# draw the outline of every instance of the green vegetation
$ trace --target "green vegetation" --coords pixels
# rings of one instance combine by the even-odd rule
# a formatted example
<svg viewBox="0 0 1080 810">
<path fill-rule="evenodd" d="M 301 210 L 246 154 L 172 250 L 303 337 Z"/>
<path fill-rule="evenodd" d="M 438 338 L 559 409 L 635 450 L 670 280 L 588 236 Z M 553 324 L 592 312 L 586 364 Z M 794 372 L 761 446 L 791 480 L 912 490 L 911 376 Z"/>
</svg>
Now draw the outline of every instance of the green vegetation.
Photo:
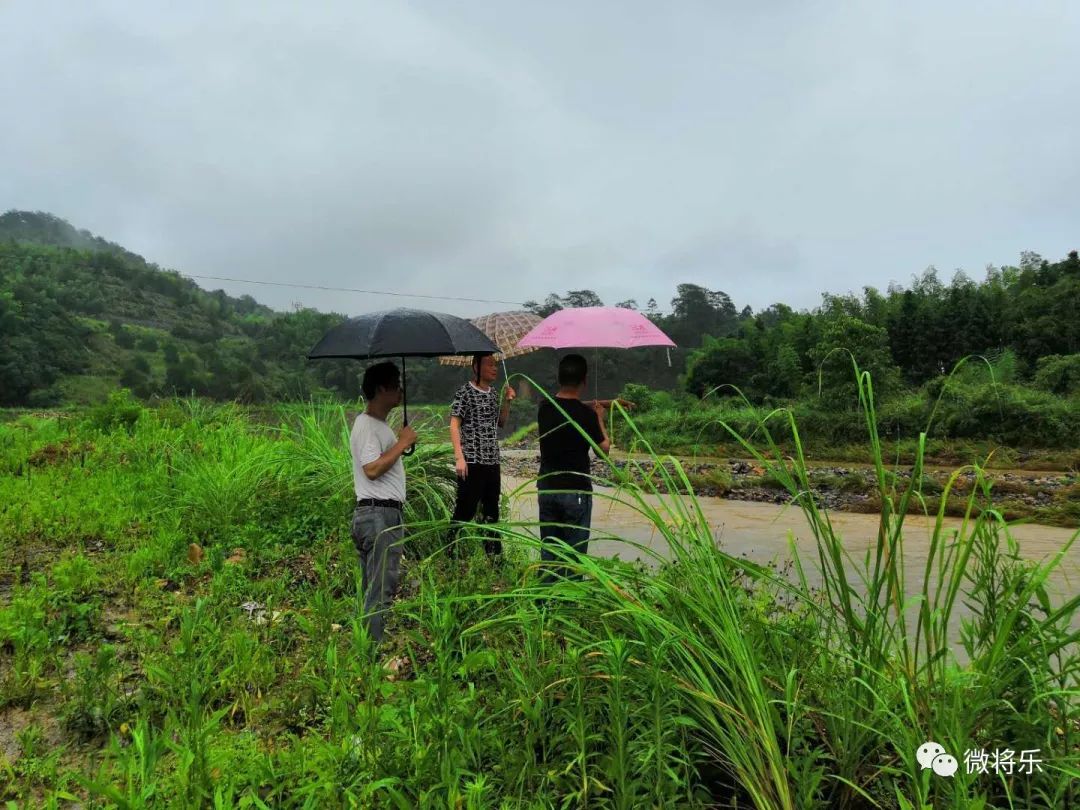
<svg viewBox="0 0 1080 810">
<path fill-rule="evenodd" d="M 905 582 L 904 519 L 910 502 L 924 499 L 924 453 L 916 453 L 909 487 L 885 465 L 866 378 L 860 386 L 882 516 L 878 543 L 863 560 L 851 560 L 813 497 L 795 419 L 785 411 L 755 425 L 751 441 L 732 428 L 729 437 L 804 510 L 816 547 L 809 560 L 797 557 L 790 577 L 724 554 L 693 498 L 652 498 L 656 488 L 636 486 L 633 465 L 659 472 L 664 492 L 686 492 L 690 481 L 678 465 L 666 469 L 655 456 L 609 474 L 617 496 L 647 515 L 671 552 L 652 569 L 597 557 L 567 561 L 582 577 L 544 588 L 536 584 L 530 526 L 500 524 L 508 559 L 493 569 L 480 552 L 468 561 L 448 563 L 441 551 L 453 483 L 448 447 L 430 442 L 443 423 L 434 413 L 410 459 L 406 578 L 388 628 L 389 646 L 375 655 L 359 620 L 358 569 L 348 530 L 351 495 L 346 413 L 337 405 L 294 405 L 251 414 L 235 406 L 176 399 L 149 410 L 123 394 L 86 413 L 16 417 L 0 427 L 0 726 L 0 800 L 35 806 L 142 807 L 759 807 L 1060 807 L 1075 803 L 1080 760 L 1076 611 L 1080 596 L 1059 604 L 1045 584 L 1067 550 L 1042 565 L 1026 562 L 992 504 L 984 469 L 974 464 L 965 494 L 969 518 L 955 535 L 938 512 L 927 572 Z M 1038 750 L 1043 770 L 1007 778 L 959 772 L 949 780 L 919 768 L 914 751 L 930 738 L 960 757 L 966 749 Z M 812 562 L 824 569 L 824 587 L 812 589 L 803 573 Z M 797 450 L 786 454 L 772 434 L 782 426 Z M 936 495 L 948 495 L 962 480 L 959 470 Z M 626 422 L 639 447 L 647 448 L 646 433 Z M 959 602 L 973 606 L 969 617 L 954 622 Z"/>
<path fill-rule="evenodd" d="M 357 402 L 360 367 L 349 363 L 305 364 L 303 354 L 338 317 L 305 310 L 284 315 L 197 285 L 49 215 L 12 212 L 0 218 L 0 405 L 83 404 L 47 413 L 0 412 L 0 800 L 17 806 L 156 807 L 722 807 L 793 808 L 1062 807 L 1076 804 L 1080 759 L 1078 596 L 1059 600 L 1047 584 L 1069 547 L 1039 565 L 1025 560 L 1006 523 L 1027 485 L 989 473 L 991 465 L 1080 469 L 1080 324 L 1070 311 L 1080 280 L 1077 254 L 1053 265 L 1027 253 L 1018 268 L 993 269 L 981 285 L 958 276 L 947 288 L 928 272 L 910 289 L 826 299 L 815 312 L 737 310 L 727 294 L 681 283 L 667 315 L 652 302 L 645 311 L 682 345 L 669 368 L 663 350 L 594 354 L 601 397 L 621 390 L 640 410 L 611 416 L 618 445 L 645 453 L 607 471 L 605 483 L 651 522 L 669 551 L 650 567 L 597 558 L 567 560 L 577 577 L 543 588 L 536 580 L 534 526 L 499 523 L 507 559 L 447 561 L 441 552 L 454 488 L 443 406 L 412 409 L 422 440 L 408 464 L 406 575 L 384 648 L 375 652 L 360 623 L 359 571 L 348 531 L 352 492 L 346 402 Z M 815 547 L 780 571 L 725 554 L 693 497 L 674 497 L 702 484 L 721 492 L 743 485 L 725 468 L 693 472 L 658 455 L 671 450 L 751 458 L 749 485 L 785 495 L 804 511 Z M 966 749 L 1037 750 L 1043 769 L 1029 774 L 936 776 L 917 765 L 914 751 L 928 739 L 960 757 Z M 863 559 L 850 559 L 823 508 L 822 491 L 859 494 L 881 518 L 876 544 Z M 414 401 L 446 402 L 462 370 L 417 360 L 408 367 Z M 905 518 L 920 511 L 934 517 L 928 565 L 914 579 L 904 564 Z M 1080 519 L 1078 484 L 1065 482 L 1042 509 L 1058 522 Z M 553 358 L 541 352 L 514 359 L 510 371 L 549 381 Z M 518 401 L 507 430 L 516 441 L 534 435 L 535 403 Z M 592 291 L 578 290 L 531 305 L 538 311 L 601 303 Z M 813 471 L 811 461 L 865 460 L 871 472 Z M 965 466 L 942 476 L 927 468 L 931 462 Z M 810 586 L 809 567 L 821 567 L 823 586 Z"/>
<path fill-rule="evenodd" d="M 1018 382 L 1012 370 L 1016 364 L 1016 356 L 1008 352 L 991 364 L 976 358 L 962 362 L 953 374 L 933 379 L 916 390 L 884 399 L 876 425 L 882 440 L 889 440 L 889 458 L 899 451 L 907 463 L 912 463 L 914 446 L 906 438 L 929 426 L 927 452 L 934 463 L 955 464 L 986 457 L 992 449 L 998 448 L 993 462 L 999 466 L 1049 464 L 1041 469 L 1068 469 L 1080 466 L 1080 397 L 1059 395 Z M 804 434 L 812 440 L 817 460 L 870 460 L 863 442 L 866 422 L 858 409 L 845 406 L 859 401 L 854 393 L 847 399 L 809 394 L 805 398 L 787 401 L 767 399 L 759 404 L 737 396 L 721 396 L 715 391 L 703 400 L 683 394 L 653 391 L 632 383 L 619 394 L 637 403 L 636 421 L 656 449 L 666 452 L 724 455 L 735 449 L 722 423 L 734 424 L 742 431 L 749 431 L 772 410 L 782 406 L 792 409 Z M 780 428 L 776 439 L 790 448 L 793 436 Z M 850 375 L 852 357 L 844 355 Z M 1045 365 L 1057 369 L 1057 360 Z"/>
<path fill-rule="evenodd" d="M 1075 252 L 1056 264 L 1025 252 L 1018 267 L 990 268 L 980 284 L 959 273 L 946 286 L 928 269 L 907 289 L 892 285 L 885 295 L 868 286 L 861 296 L 825 294 L 820 308 L 801 313 L 779 303 L 758 313 L 737 308 L 726 293 L 680 283 L 667 314 L 651 300 L 644 312 L 680 344 L 677 350 L 590 351 L 593 377 L 601 396 L 610 397 L 622 389 L 651 413 L 642 423 L 661 450 L 709 449 L 727 444 L 719 420 L 728 418 L 745 429 L 774 406 L 791 407 L 818 451 L 861 445 L 864 433 L 850 372 L 852 358 L 874 376 L 883 438 L 914 435 L 937 404 L 930 442 L 971 443 L 979 454 L 990 444 L 1025 451 L 1075 453 L 1080 447 L 1080 327 L 1070 307 L 1080 296 L 1080 259 Z M 360 364 L 344 362 L 306 363 L 304 353 L 341 316 L 308 310 L 277 314 L 250 298 L 205 291 L 173 271 L 165 271 L 114 244 L 75 229 L 52 215 L 10 212 L 0 217 L 0 334 L 6 349 L 0 361 L 0 405 L 41 406 L 100 403 L 122 385 L 143 399 L 193 393 L 214 399 L 264 403 L 322 398 L 353 402 L 359 397 Z M 414 401 L 447 402 L 466 372 L 420 358 L 409 362 L 409 392 Z M 543 351 L 512 359 L 508 370 L 545 384 L 552 382 L 554 357 Z M 538 313 L 603 303 L 591 290 L 577 290 L 526 304 Z M 524 400 L 515 406 L 510 432 L 531 423 L 533 406 Z M 956 363 L 970 356 L 986 357 L 948 378 Z M 677 392 L 693 393 L 700 405 Z"/>
</svg>

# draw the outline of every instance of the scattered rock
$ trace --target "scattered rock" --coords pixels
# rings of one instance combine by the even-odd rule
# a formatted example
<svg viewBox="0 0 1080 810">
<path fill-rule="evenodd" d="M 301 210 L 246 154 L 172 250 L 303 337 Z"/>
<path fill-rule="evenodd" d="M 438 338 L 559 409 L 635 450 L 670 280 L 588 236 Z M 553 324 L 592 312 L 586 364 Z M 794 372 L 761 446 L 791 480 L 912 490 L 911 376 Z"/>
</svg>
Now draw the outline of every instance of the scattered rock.
<svg viewBox="0 0 1080 810">
<path fill-rule="evenodd" d="M 387 680 L 392 682 L 401 679 L 407 671 L 408 667 L 408 659 L 404 657 L 396 657 L 391 659 L 386 663 L 385 668 L 388 672 L 387 676 Z"/>
<path fill-rule="evenodd" d="M 792 498 L 785 489 L 775 486 L 763 487 L 753 478 L 763 476 L 765 470 L 758 464 L 739 459 L 730 459 L 725 462 L 705 462 L 683 461 L 682 468 L 692 480 L 696 496 L 779 504 L 787 504 Z M 813 466 L 807 472 L 818 505 L 834 511 L 866 511 L 868 504 L 875 502 L 877 484 L 875 472 L 871 467 Z M 1034 474 L 989 470 L 986 475 L 997 487 L 996 496 L 1033 509 L 1048 506 L 1065 497 L 1076 482 L 1075 476 Z M 610 465 L 593 458 L 591 472 L 595 477 L 616 482 L 626 479 L 667 495 L 664 471 L 678 481 L 672 462 L 613 460 Z M 505 454 L 500 464 L 507 475 L 529 479 L 538 475 L 539 455 L 532 453 Z M 925 496 L 935 496 L 955 470 L 927 470 L 923 475 L 937 485 L 937 490 L 924 484 L 922 491 Z M 902 490 L 910 485 L 911 471 L 889 469 L 889 486 Z M 977 473 L 965 469 L 958 476 L 957 494 L 970 490 Z M 730 482 L 720 486 L 709 479 L 717 469 L 730 474 Z"/>
<path fill-rule="evenodd" d="M 253 622 L 257 625 L 264 625 L 268 623 L 276 622 L 283 616 L 283 611 L 275 610 L 267 614 L 262 612 L 254 617 Z"/>
<path fill-rule="evenodd" d="M 283 611 L 277 610 L 267 612 L 265 605 L 251 600 L 240 605 L 240 609 L 246 612 L 255 625 L 264 625 L 269 623 L 278 621 L 283 615 Z"/>
</svg>

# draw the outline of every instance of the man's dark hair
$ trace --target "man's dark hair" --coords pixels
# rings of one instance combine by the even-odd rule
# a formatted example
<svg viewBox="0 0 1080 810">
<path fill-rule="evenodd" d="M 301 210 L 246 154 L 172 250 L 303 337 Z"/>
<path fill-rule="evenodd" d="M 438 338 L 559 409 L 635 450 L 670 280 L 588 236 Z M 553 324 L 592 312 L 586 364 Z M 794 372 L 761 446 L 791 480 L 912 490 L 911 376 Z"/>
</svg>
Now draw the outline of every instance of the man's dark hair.
<svg viewBox="0 0 1080 810">
<path fill-rule="evenodd" d="M 476 380 L 479 380 L 480 369 L 483 358 L 492 354 L 489 352 L 487 353 L 478 353 L 473 355 L 471 366 L 473 371 L 473 375 Z"/>
<path fill-rule="evenodd" d="M 586 359 L 580 354 L 567 354 L 559 362 L 557 379 L 560 386 L 571 387 L 581 385 L 585 380 L 588 369 Z"/>
<path fill-rule="evenodd" d="M 400 371 L 395 363 L 387 361 L 368 367 L 365 371 L 362 383 L 362 389 L 365 399 L 370 400 L 376 396 L 378 387 L 390 388 L 400 383 Z"/>
</svg>

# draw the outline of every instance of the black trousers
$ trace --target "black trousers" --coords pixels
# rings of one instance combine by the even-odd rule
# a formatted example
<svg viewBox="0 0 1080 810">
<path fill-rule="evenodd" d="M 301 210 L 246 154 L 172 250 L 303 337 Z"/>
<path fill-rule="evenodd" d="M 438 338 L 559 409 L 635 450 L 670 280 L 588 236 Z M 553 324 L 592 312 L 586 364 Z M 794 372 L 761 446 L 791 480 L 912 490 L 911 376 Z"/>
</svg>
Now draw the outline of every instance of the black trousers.
<svg viewBox="0 0 1080 810">
<path fill-rule="evenodd" d="M 458 555 L 457 537 L 462 522 L 474 521 L 479 507 L 481 511 L 480 523 L 493 523 L 499 520 L 501 485 L 500 466 L 468 463 L 465 479 L 458 477 L 456 502 L 452 520 L 448 550 L 449 556 L 454 557 Z M 489 556 L 502 554 L 502 542 L 489 533 L 484 542 L 485 551 Z"/>
</svg>

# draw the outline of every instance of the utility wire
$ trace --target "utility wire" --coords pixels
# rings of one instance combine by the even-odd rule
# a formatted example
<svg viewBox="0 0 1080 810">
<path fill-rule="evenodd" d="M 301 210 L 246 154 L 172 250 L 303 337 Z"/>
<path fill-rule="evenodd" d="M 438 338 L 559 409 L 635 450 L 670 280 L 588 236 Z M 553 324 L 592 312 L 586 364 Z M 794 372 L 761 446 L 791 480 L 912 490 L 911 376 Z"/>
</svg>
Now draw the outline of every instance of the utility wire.
<svg viewBox="0 0 1080 810">
<path fill-rule="evenodd" d="M 286 283 L 204 275 L 182 274 L 189 278 L 196 279 L 225 281 L 283 287 L 346 292 L 404 297 L 486 303 L 509 304 L 519 306 L 524 306 L 523 302 L 463 297 L 416 294 L 375 290 L 371 290 L 291 283 Z"/>
</svg>

